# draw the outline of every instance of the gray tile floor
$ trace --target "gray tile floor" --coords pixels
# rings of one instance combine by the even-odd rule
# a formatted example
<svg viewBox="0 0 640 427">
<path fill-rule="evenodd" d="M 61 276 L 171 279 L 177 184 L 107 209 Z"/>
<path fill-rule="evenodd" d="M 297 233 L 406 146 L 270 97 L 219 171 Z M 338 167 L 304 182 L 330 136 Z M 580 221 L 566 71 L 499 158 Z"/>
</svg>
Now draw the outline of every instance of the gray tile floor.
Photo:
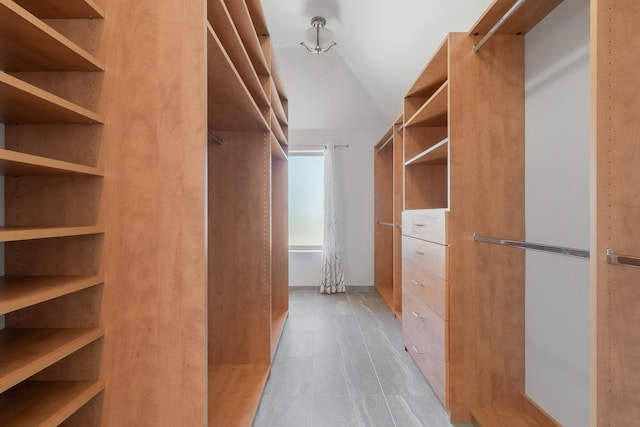
<svg viewBox="0 0 640 427">
<path fill-rule="evenodd" d="M 294 290 L 290 291 L 290 314 L 272 366 L 272 371 L 254 423 L 255 427 L 450 427 L 447 414 L 404 349 L 400 324 L 376 292 L 352 290 L 344 294 L 322 295 L 313 290 Z"/>
</svg>

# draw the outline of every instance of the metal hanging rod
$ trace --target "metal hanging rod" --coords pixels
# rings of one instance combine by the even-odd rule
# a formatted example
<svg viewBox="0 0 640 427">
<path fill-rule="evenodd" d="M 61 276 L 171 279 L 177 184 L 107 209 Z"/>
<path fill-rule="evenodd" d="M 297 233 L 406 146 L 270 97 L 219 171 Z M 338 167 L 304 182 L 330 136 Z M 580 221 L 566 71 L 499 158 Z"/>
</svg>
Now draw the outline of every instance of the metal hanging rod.
<svg viewBox="0 0 640 427">
<path fill-rule="evenodd" d="M 527 0 L 518 0 L 505 14 L 478 43 L 473 45 L 473 52 L 477 53 L 480 49 L 497 31 L 526 1 Z"/>
<path fill-rule="evenodd" d="M 208 137 L 210 138 L 219 144 L 222 145 L 224 144 L 224 139 L 220 137 L 219 137 L 210 131 L 208 131 Z"/>
<path fill-rule="evenodd" d="M 549 245 L 527 242 L 494 238 L 490 237 L 481 236 L 474 232 L 473 237 L 475 241 L 519 248 L 524 249 L 544 252 L 567 256 L 590 259 L 590 253 L 588 250 L 584 250 L 558 246 Z"/>
<path fill-rule="evenodd" d="M 380 152 L 393 140 L 394 136 L 393 134 L 378 148 L 377 152 L 379 153 Z"/>
<path fill-rule="evenodd" d="M 607 260 L 607 264 L 618 265 L 622 265 L 631 267 L 636 268 L 640 268 L 640 257 L 636 257 L 632 256 L 616 254 L 612 248 L 608 248 L 606 252 Z"/>
<path fill-rule="evenodd" d="M 395 225 L 395 224 L 387 222 L 381 221 L 376 221 L 376 223 L 380 225 L 394 227 Z"/>
<path fill-rule="evenodd" d="M 298 146 L 290 146 L 288 153 L 291 154 L 302 153 L 300 154 L 309 153 L 318 153 L 322 152 L 326 149 L 327 145 L 300 145 Z M 349 148 L 349 144 L 345 144 L 343 145 L 334 145 L 334 149 L 342 148 L 347 149 Z"/>
</svg>

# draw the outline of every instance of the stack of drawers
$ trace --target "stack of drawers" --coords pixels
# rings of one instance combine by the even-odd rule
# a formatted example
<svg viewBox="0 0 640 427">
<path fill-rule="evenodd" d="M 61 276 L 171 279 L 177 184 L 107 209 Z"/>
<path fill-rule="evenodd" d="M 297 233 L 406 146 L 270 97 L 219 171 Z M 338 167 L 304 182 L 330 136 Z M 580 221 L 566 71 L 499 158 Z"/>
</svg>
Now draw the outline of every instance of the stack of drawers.
<svg viewBox="0 0 640 427">
<path fill-rule="evenodd" d="M 446 383 L 448 364 L 448 241 L 446 210 L 404 210 L 402 217 L 402 273 L 403 335 L 406 348 L 444 406 L 448 408 Z"/>
</svg>

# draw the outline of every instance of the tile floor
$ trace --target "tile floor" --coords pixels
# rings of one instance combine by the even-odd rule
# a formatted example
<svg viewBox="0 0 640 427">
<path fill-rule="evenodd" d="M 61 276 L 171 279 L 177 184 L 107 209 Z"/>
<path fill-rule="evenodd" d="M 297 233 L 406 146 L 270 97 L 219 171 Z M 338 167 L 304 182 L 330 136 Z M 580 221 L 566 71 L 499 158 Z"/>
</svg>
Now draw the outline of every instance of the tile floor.
<svg viewBox="0 0 640 427">
<path fill-rule="evenodd" d="M 344 294 L 322 295 L 312 290 L 294 290 L 290 291 L 290 314 L 273 363 L 271 376 L 268 382 L 253 427 L 450 427 L 447 414 L 404 349 L 400 324 L 374 290 L 351 290 Z"/>
</svg>

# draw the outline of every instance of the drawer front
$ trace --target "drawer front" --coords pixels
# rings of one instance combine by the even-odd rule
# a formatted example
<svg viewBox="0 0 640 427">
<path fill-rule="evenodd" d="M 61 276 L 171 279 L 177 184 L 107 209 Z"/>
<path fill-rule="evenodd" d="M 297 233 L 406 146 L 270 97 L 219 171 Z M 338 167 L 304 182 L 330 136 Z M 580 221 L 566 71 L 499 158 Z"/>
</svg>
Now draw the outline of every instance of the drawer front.
<svg viewBox="0 0 640 427">
<path fill-rule="evenodd" d="M 448 247 L 443 245 L 437 244 L 406 236 L 402 236 L 402 258 L 413 263 L 427 271 L 432 273 L 441 278 L 447 280 L 446 258 Z"/>
<path fill-rule="evenodd" d="M 407 322 L 415 326 L 425 340 L 432 347 L 434 352 L 444 361 L 448 361 L 448 350 L 446 332 L 448 326 L 447 322 L 426 305 L 416 298 L 410 292 L 406 295 L 403 295 L 403 324 Z"/>
<path fill-rule="evenodd" d="M 446 381 L 447 375 L 446 369 L 447 367 L 445 360 L 441 357 L 436 349 L 425 340 L 417 326 L 412 322 L 403 322 L 403 335 L 405 344 L 408 352 L 420 370 L 443 405 L 448 408 L 447 389 Z"/>
<path fill-rule="evenodd" d="M 434 210 L 408 210 L 402 212 L 402 233 L 409 236 L 442 244 L 448 244 L 448 233 L 447 210 L 436 209 Z"/>
<path fill-rule="evenodd" d="M 408 292 L 413 294 L 430 308 L 443 319 L 448 320 L 448 282 L 408 261 L 403 260 L 402 265 L 402 273 L 403 293 Z"/>
</svg>

